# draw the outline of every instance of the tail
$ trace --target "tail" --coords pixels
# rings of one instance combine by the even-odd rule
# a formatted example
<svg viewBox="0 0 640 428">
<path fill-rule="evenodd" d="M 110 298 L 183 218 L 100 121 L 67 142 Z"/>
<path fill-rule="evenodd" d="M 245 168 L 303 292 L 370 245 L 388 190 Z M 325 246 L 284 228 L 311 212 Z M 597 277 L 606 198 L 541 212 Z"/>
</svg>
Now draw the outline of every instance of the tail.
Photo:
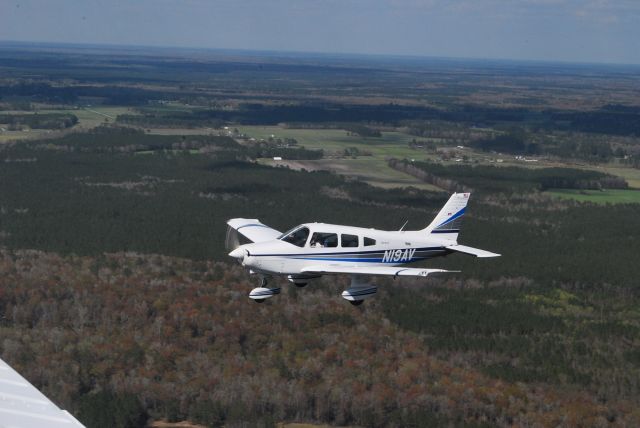
<svg viewBox="0 0 640 428">
<path fill-rule="evenodd" d="M 457 239 L 463 217 L 465 213 L 467 204 L 471 193 L 454 193 L 431 223 L 424 229 L 420 231 L 436 235 L 437 237 L 457 243 Z"/>
</svg>

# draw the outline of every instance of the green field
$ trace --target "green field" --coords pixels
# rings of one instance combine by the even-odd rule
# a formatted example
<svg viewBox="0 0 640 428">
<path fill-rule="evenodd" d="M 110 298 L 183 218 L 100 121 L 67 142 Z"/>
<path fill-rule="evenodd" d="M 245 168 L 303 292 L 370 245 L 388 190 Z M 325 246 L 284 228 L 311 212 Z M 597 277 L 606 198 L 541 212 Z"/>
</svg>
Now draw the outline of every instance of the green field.
<svg viewBox="0 0 640 428">
<path fill-rule="evenodd" d="M 115 118 L 120 114 L 133 114 L 128 107 L 109 106 L 109 107 L 96 106 L 94 107 L 90 107 L 66 110 L 55 110 L 55 112 L 64 113 L 70 113 L 76 115 L 78 118 L 78 124 L 77 126 L 85 128 L 92 128 L 98 126 L 103 123 L 110 123 L 115 122 Z M 43 112 L 47 112 L 45 109 Z"/>
<path fill-rule="evenodd" d="M 105 107 L 101 106 L 95 106 L 95 107 L 60 109 L 39 109 L 31 111 L 5 111 L 4 114 L 34 114 L 39 113 L 43 114 L 48 113 L 66 113 L 75 115 L 78 119 L 78 123 L 71 129 L 76 129 L 80 128 L 87 129 L 93 128 L 102 124 L 115 122 L 115 118 L 120 114 L 135 114 L 128 107 L 112 106 Z M 52 132 L 60 132 L 60 130 L 32 129 L 17 131 L 0 131 L 0 143 L 11 141 L 27 139 L 39 138 Z"/>
<path fill-rule="evenodd" d="M 368 152 L 374 157 L 388 157 L 425 159 L 429 156 L 424 152 L 412 149 L 407 145 L 415 137 L 399 132 L 383 132 L 382 137 L 374 138 L 365 138 L 354 135 L 348 135 L 346 130 L 338 129 L 289 129 L 276 126 L 244 126 L 238 128 L 240 132 L 257 139 L 267 139 L 272 136 L 276 138 L 295 138 L 299 144 L 310 149 L 324 149 L 327 156 L 343 154 L 344 149 L 354 147 L 363 152 Z"/>
<path fill-rule="evenodd" d="M 601 191 L 595 190 L 561 189 L 553 189 L 544 193 L 566 199 L 571 199 L 583 202 L 589 202 L 603 204 L 609 203 L 613 204 L 620 203 L 640 203 L 640 190 L 627 190 L 609 189 Z"/>
<path fill-rule="evenodd" d="M 0 131 L 0 143 L 5 143 L 11 141 L 20 140 L 30 138 L 37 138 L 41 137 L 46 134 L 52 132 L 49 130 L 38 129 L 36 130 L 12 131 Z"/>
<path fill-rule="evenodd" d="M 359 179 L 374 186 L 382 188 L 401 188 L 409 186 L 424 190 L 438 192 L 443 190 L 431 184 L 423 182 L 412 176 L 388 167 L 387 162 L 383 159 L 372 157 L 362 157 L 355 159 L 332 159 L 284 161 L 274 161 L 271 159 L 260 159 L 258 162 L 264 165 L 274 166 L 285 165 L 295 170 L 305 169 L 309 171 L 320 170 L 327 170 L 341 175 Z"/>
<path fill-rule="evenodd" d="M 420 160 L 431 160 L 433 156 L 424 151 L 411 149 L 407 144 L 415 137 L 399 132 L 383 132 L 380 138 L 365 138 L 354 135 L 348 135 L 347 131 L 338 129 L 289 129 L 276 126 L 244 126 L 237 129 L 241 132 L 255 139 L 282 138 L 293 138 L 297 140 L 299 145 L 311 149 L 321 149 L 325 151 L 325 159 L 314 161 L 294 161 L 297 166 L 309 169 L 316 169 L 329 170 L 344 175 L 355 177 L 375 186 L 386 188 L 413 186 L 425 190 L 442 191 L 436 187 L 407 174 L 395 170 L 387 166 L 387 158 L 406 158 Z M 356 158 L 344 157 L 344 150 L 350 148 L 356 148 L 362 153 L 367 153 Z M 262 163 L 271 164 L 271 160 Z"/>
<path fill-rule="evenodd" d="M 632 189 L 640 189 L 640 169 L 622 166 L 612 165 L 608 165 L 596 169 L 607 173 L 619 176 L 624 178 Z"/>
</svg>

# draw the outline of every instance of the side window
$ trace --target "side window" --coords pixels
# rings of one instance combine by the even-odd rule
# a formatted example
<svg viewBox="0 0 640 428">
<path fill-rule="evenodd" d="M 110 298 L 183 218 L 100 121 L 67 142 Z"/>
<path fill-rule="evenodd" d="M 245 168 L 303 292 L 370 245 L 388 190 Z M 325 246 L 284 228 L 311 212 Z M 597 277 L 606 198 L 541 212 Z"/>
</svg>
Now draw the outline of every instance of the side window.
<svg viewBox="0 0 640 428">
<path fill-rule="evenodd" d="M 309 229 L 305 227 L 296 230 L 291 233 L 282 239 L 284 241 L 300 247 L 304 246 L 309 235 Z"/>
<path fill-rule="evenodd" d="M 314 232 L 309 243 L 312 248 L 333 247 L 338 247 L 338 238 L 336 233 L 330 233 Z"/>
<path fill-rule="evenodd" d="M 365 237 L 364 238 L 364 246 L 372 246 L 376 244 L 376 240 L 371 238 Z"/>
<path fill-rule="evenodd" d="M 358 247 L 359 243 L 358 242 L 358 236 L 354 235 L 346 234 L 342 234 L 341 237 L 341 246 L 344 247 Z"/>
</svg>

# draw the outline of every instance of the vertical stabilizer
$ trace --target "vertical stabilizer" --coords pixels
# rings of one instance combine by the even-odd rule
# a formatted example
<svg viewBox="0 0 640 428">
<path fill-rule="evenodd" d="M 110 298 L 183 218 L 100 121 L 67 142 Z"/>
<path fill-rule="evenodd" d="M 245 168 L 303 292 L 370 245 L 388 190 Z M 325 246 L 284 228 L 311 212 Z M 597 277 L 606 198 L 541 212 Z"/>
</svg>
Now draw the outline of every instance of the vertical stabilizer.
<svg viewBox="0 0 640 428">
<path fill-rule="evenodd" d="M 456 243 L 462 220 L 471 193 L 454 193 L 431 223 L 431 224 L 421 231 L 432 234 L 442 239 L 450 240 Z"/>
</svg>

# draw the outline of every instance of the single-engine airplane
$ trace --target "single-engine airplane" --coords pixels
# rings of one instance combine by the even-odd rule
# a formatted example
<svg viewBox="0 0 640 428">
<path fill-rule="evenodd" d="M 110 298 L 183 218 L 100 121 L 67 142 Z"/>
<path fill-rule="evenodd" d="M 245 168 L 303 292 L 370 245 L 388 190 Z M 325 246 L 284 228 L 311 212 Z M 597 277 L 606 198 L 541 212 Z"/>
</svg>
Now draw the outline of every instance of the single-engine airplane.
<svg viewBox="0 0 640 428">
<path fill-rule="evenodd" d="M 304 287 L 310 281 L 323 275 L 336 274 L 352 275 L 350 287 L 342 293 L 342 297 L 357 306 L 377 292 L 377 287 L 366 282 L 365 278 L 370 275 L 405 276 L 425 277 L 433 273 L 454 272 L 441 269 L 433 269 L 401 267 L 405 264 L 458 252 L 484 258 L 501 256 L 495 253 L 458 244 L 457 239 L 470 194 L 466 193 L 454 193 L 434 219 L 425 229 L 413 231 L 390 231 L 386 231 L 357 227 L 319 223 L 304 223 L 284 233 L 267 226 L 256 219 L 237 218 L 229 220 L 226 243 L 230 256 L 236 259 L 252 273 L 261 276 L 261 285 L 250 292 L 249 297 L 258 303 L 279 293 L 281 288 L 268 285 L 268 278 L 275 276 L 285 276 L 297 286 Z M 238 233 L 253 242 L 240 246 Z"/>
</svg>

